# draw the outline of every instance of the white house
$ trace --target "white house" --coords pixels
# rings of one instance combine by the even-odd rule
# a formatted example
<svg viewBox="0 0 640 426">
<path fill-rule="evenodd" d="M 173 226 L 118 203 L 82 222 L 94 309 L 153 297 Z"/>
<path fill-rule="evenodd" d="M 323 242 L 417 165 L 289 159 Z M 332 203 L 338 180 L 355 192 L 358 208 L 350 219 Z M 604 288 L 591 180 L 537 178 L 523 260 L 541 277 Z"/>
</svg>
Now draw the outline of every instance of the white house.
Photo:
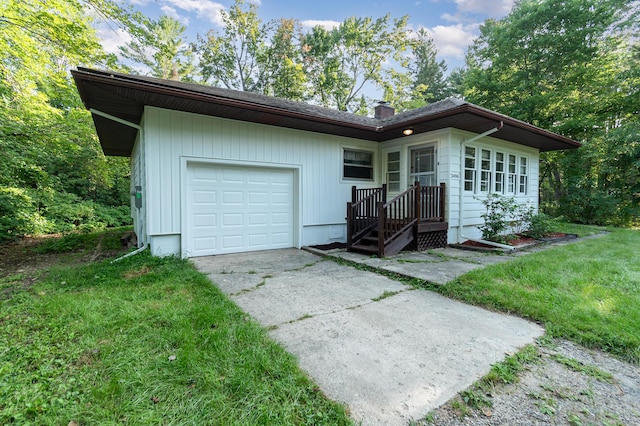
<svg viewBox="0 0 640 426">
<path fill-rule="evenodd" d="M 352 186 L 374 189 L 386 184 L 388 200 L 404 191 L 416 181 L 428 186 L 444 184 L 444 216 L 446 242 L 453 243 L 480 236 L 477 226 L 482 224 L 482 198 L 491 192 L 515 196 L 518 201 L 538 207 L 539 152 L 575 148 L 579 143 L 559 135 L 452 97 L 422 108 L 394 115 L 392 107 L 378 105 L 374 119 L 301 103 L 256 94 L 187 83 L 81 68 L 71 71 L 84 104 L 91 112 L 104 154 L 131 158 L 132 214 L 139 245 L 147 244 L 154 255 L 177 255 L 185 257 L 323 244 L 347 241 L 347 202 L 352 201 Z"/>
</svg>

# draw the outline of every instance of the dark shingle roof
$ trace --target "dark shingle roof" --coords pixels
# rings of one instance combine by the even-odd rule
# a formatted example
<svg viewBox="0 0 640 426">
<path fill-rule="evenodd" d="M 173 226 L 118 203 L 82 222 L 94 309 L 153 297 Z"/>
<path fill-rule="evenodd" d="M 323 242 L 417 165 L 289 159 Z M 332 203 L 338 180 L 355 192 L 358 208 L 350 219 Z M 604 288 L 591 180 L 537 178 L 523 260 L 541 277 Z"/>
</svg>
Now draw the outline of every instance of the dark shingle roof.
<svg viewBox="0 0 640 426">
<path fill-rule="evenodd" d="M 103 150 L 108 155 L 130 155 L 137 133 L 137 129 L 99 115 L 103 113 L 134 124 L 140 124 L 145 105 L 296 129 L 381 142 L 401 137 L 403 128 L 411 127 L 415 134 L 450 127 L 480 133 L 495 127 L 501 128 L 493 137 L 533 147 L 543 151 L 573 148 L 580 146 L 577 142 L 556 134 L 455 98 L 451 98 L 383 119 L 370 118 L 309 104 L 257 94 L 203 85 L 83 68 L 71 71 L 85 106 L 93 112 L 93 117 Z"/>
</svg>

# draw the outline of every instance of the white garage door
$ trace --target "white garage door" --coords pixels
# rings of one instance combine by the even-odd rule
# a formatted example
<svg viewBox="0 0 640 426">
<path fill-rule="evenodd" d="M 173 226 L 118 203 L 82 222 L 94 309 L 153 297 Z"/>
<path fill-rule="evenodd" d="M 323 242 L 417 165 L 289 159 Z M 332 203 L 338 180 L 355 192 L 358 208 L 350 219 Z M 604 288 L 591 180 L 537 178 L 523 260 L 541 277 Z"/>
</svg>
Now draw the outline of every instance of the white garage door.
<svg viewBox="0 0 640 426">
<path fill-rule="evenodd" d="M 294 243 L 294 178 L 292 170 L 251 167 L 243 167 L 202 164 L 191 164 L 187 167 L 186 232 L 186 257 L 293 247 Z"/>
</svg>

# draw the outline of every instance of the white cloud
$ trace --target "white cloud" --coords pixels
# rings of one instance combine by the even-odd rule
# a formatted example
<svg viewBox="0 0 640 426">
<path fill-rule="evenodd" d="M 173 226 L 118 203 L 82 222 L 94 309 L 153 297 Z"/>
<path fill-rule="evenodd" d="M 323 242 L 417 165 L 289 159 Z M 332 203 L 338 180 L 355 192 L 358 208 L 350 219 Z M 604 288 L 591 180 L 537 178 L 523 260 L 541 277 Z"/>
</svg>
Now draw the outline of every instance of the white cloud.
<svg viewBox="0 0 640 426">
<path fill-rule="evenodd" d="M 220 12 L 224 7 L 222 4 L 208 0 L 167 0 L 167 3 L 176 8 L 189 12 L 195 12 L 198 18 L 205 19 L 217 24 L 222 24 Z"/>
<path fill-rule="evenodd" d="M 165 5 L 161 7 L 162 12 L 167 16 L 175 19 L 180 22 L 184 25 L 188 25 L 189 23 L 189 18 L 187 17 L 181 16 L 176 10 L 176 9 L 170 6 L 166 5 Z"/>
<path fill-rule="evenodd" d="M 301 23 L 304 28 L 306 28 L 310 29 L 316 26 L 321 26 L 328 30 L 330 30 L 336 28 L 341 25 L 341 22 L 329 20 L 305 20 L 301 22 Z"/>
<path fill-rule="evenodd" d="M 446 26 L 440 25 L 427 29 L 433 39 L 439 54 L 446 57 L 464 58 L 465 52 L 468 46 L 471 45 L 476 37 L 475 32 L 477 25 L 466 26 L 459 24 Z"/>
<path fill-rule="evenodd" d="M 106 53 L 119 53 L 119 47 L 124 45 L 132 40 L 132 38 L 124 29 L 120 28 L 113 28 L 106 26 L 98 28 L 97 30 L 99 38 Z"/>
</svg>

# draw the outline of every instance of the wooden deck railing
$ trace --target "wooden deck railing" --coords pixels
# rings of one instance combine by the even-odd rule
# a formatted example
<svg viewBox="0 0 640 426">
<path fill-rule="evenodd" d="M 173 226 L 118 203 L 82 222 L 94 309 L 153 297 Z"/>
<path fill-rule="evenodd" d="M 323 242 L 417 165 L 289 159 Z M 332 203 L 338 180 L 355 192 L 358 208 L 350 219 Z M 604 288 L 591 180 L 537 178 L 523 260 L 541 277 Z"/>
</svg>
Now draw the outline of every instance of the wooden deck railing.
<svg viewBox="0 0 640 426">
<path fill-rule="evenodd" d="M 387 203 L 378 203 L 378 252 L 380 256 L 384 255 L 385 247 L 388 244 L 395 238 L 416 224 L 420 215 L 420 203 L 417 202 L 420 194 L 420 187 L 418 182 L 416 185 L 411 187 Z"/>
<path fill-rule="evenodd" d="M 420 220 L 431 221 L 445 222 L 445 184 L 442 183 L 438 186 L 422 186 L 420 189 L 420 211 L 421 213 Z"/>
<path fill-rule="evenodd" d="M 386 202 L 387 191 L 384 183 L 381 188 L 356 189 L 355 185 L 352 188 L 352 201 L 347 203 L 347 245 L 348 247 L 376 226 L 378 219 L 378 212 L 377 208 L 378 204 Z"/>
<path fill-rule="evenodd" d="M 435 186 L 421 186 L 417 181 L 413 186 L 390 201 L 386 202 L 387 192 L 386 184 L 379 188 L 358 189 L 352 186 L 352 201 L 347 204 L 347 247 L 354 245 L 361 245 L 360 241 L 369 240 L 368 244 L 376 241 L 371 239 L 376 237 L 377 231 L 377 251 L 379 256 L 384 256 L 386 250 L 398 252 L 413 238 L 417 238 L 418 228 L 417 223 L 434 222 L 445 222 L 445 183 Z M 412 237 L 409 232 L 415 233 Z"/>
</svg>

